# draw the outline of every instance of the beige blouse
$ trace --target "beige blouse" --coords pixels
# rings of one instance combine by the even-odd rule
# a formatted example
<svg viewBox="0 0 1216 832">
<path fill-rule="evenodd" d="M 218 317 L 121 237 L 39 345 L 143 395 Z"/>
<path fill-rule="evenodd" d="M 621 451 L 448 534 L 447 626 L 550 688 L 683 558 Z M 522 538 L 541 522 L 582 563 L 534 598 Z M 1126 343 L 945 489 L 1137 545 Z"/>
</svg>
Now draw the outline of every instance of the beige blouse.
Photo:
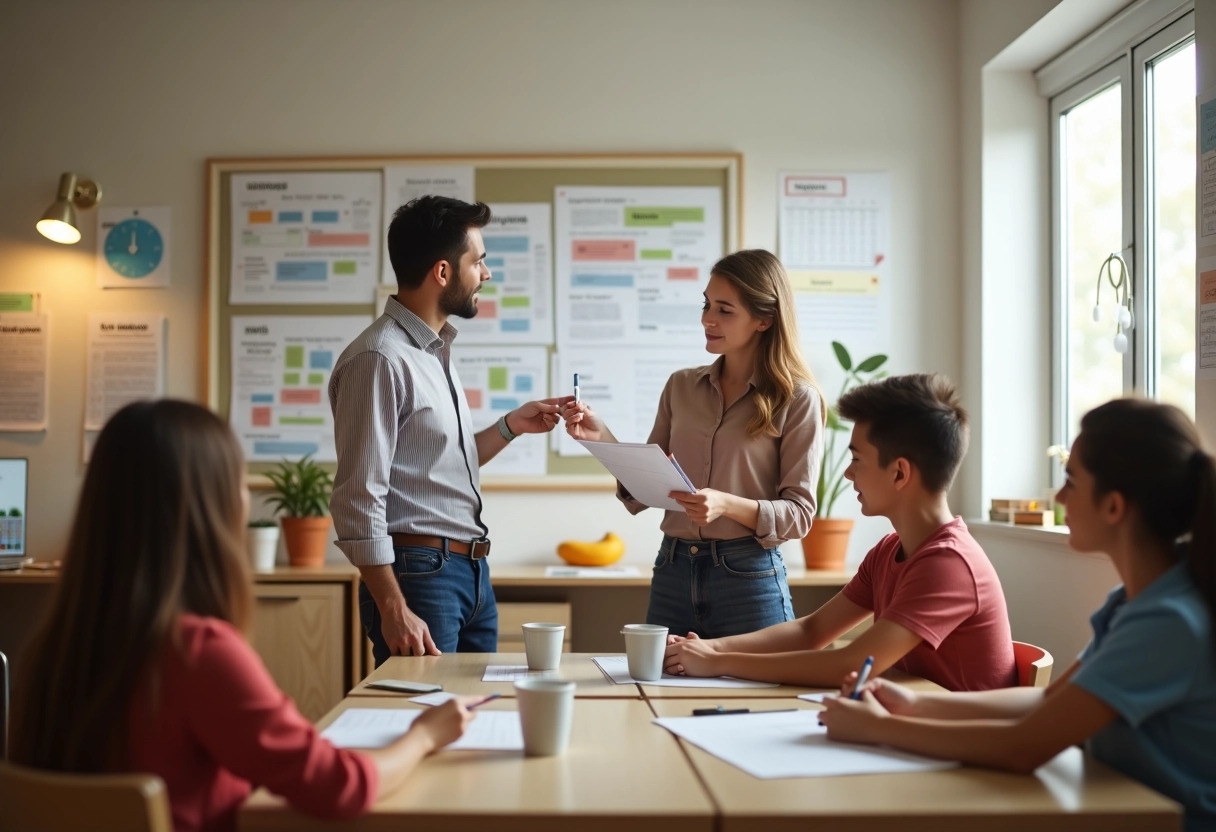
<svg viewBox="0 0 1216 832">
<path fill-rule="evenodd" d="M 664 533 L 681 539 L 722 540 L 753 536 L 761 546 L 770 548 L 808 533 L 816 509 L 815 492 L 823 455 L 823 428 L 818 390 L 806 384 L 799 387 L 793 399 L 774 419 L 779 435 L 748 436 L 747 425 L 754 415 L 754 377 L 747 392 L 725 410 L 720 378 L 723 359 L 719 358 L 713 365 L 679 370 L 670 377 L 661 396 L 655 422 L 648 441 L 673 454 L 695 487 L 714 489 L 759 502 L 758 524 L 754 530 L 724 516 L 699 527 L 683 512 L 667 510 L 660 527 Z M 618 483 L 617 495 L 633 515 L 646 509 Z"/>
</svg>

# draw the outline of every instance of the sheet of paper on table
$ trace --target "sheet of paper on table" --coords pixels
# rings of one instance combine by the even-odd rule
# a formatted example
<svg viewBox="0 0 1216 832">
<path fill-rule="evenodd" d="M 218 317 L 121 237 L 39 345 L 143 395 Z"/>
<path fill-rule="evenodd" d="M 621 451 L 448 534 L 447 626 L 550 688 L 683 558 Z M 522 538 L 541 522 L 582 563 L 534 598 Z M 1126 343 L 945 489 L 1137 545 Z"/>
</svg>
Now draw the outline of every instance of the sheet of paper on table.
<svg viewBox="0 0 1216 832">
<path fill-rule="evenodd" d="M 384 748 L 404 734 L 423 710 L 378 708 L 352 708 L 345 711 L 320 734 L 336 746 L 346 748 Z M 518 711 L 479 710 L 464 735 L 442 750 L 523 750 L 523 742 Z"/>
<path fill-rule="evenodd" d="M 641 684 L 661 686 L 698 688 L 759 688 L 778 687 L 776 683 L 764 682 L 726 677 L 714 677 L 704 678 L 677 676 L 663 674 L 658 681 L 635 681 L 629 674 L 626 656 L 609 656 L 607 657 L 595 657 L 593 660 L 605 675 L 615 684 Z"/>
</svg>

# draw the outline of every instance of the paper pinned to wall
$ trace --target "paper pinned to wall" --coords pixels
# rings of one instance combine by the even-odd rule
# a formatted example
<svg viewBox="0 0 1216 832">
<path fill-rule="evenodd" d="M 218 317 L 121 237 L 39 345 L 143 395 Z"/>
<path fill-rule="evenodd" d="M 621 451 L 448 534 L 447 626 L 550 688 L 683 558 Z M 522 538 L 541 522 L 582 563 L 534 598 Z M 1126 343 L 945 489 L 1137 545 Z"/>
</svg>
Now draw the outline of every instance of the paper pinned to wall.
<svg viewBox="0 0 1216 832">
<path fill-rule="evenodd" d="M 474 202 L 474 168 L 469 166 L 399 165 L 384 167 L 383 172 L 382 239 L 380 244 L 382 249 L 380 283 L 396 285 L 396 278 L 388 256 L 387 241 L 387 232 L 393 215 L 397 209 L 412 200 L 425 195 L 445 196 L 468 202 Z"/>
<path fill-rule="evenodd" d="M 167 323 L 164 315 L 140 313 L 91 313 L 89 317 L 89 333 L 87 346 L 88 386 L 84 429 L 100 430 L 111 416 L 128 403 L 143 399 L 156 399 L 164 396 L 166 359 L 165 342 Z"/>
<path fill-rule="evenodd" d="M 0 431 L 24 432 L 45 430 L 47 426 L 47 404 L 49 393 L 49 322 L 46 314 L 30 312 L 0 313 Z"/>
</svg>

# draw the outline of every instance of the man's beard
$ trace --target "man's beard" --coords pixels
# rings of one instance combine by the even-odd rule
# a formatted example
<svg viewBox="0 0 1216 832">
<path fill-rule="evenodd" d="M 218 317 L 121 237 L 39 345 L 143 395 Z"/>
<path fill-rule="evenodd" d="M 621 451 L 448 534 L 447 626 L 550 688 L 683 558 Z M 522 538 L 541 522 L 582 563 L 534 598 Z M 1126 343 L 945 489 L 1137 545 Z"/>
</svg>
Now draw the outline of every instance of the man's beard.
<svg viewBox="0 0 1216 832">
<path fill-rule="evenodd" d="M 479 286 L 464 295 L 462 287 L 458 281 L 453 281 L 444 289 L 439 298 L 441 310 L 445 314 L 467 319 L 476 317 L 478 310 L 476 297 Z"/>
</svg>

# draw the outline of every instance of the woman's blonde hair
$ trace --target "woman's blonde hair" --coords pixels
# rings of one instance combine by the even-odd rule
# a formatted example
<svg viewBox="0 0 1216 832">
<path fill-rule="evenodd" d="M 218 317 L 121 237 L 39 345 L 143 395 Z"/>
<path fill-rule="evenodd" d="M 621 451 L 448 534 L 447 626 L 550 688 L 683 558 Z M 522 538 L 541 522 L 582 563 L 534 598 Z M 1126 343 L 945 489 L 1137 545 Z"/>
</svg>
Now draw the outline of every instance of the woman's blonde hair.
<svg viewBox="0 0 1216 832">
<path fill-rule="evenodd" d="M 119 770 L 126 764 L 129 721 L 136 693 L 149 679 L 155 688 L 157 659 L 176 638 L 178 617 L 185 612 L 225 620 L 244 630 L 252 606 L 251 578 L 244 547 L 243 455 L 232 433 L 220 418 L 202 406 L 182 401 L 162 400 L 129 404 L 112 417 L 97 439 L 75 514 L 61 576 L 48 614 L 30 649 L 17 692 L 12 759 L 37 768 L 83 773 Z"/>
<path fill-rule="evenodd" d="M 743 303 L 753 316 L 771 320 L 771 325 L 759 333 L 760 340 L 756 363 L 757 386 L 754 396 L 756 413 L 748 426 L 749 436 L 777 435 L 776 417 L 792 400 L 800 383 L 813 387 L 819 394 L 821 424 L 826 420 L 826 405 L 819 387 L 801 352 L 792 288 L 787 274 L 779 259 L 765 249 L 741 250 L 725 256 L 714 265 L 711 273 L 728 281 L 738 292 Z"/>
</svg>

